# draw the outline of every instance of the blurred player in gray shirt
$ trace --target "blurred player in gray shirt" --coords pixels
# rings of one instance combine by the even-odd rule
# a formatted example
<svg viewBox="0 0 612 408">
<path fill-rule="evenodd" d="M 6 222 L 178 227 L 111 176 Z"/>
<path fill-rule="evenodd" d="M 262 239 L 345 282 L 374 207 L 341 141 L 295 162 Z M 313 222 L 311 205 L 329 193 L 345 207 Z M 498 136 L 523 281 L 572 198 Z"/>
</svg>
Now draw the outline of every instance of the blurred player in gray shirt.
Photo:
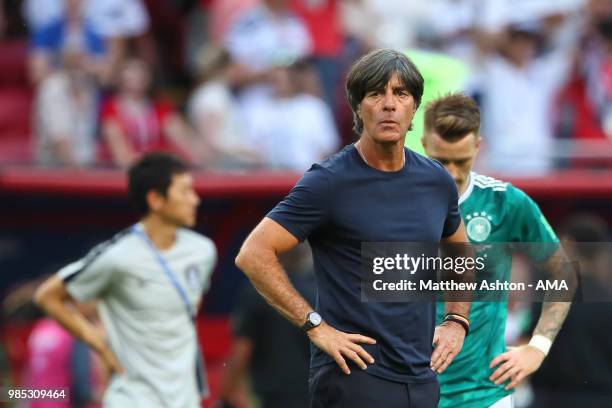
<svg viewBox="0 0 612 408">
<path fill-rule="evenodd" d="M 36 303 L 74 335 L 98 353 L 112 376 L 103 400 L 104 407 L 200 407 L 200 396 L 207 393 L 198 362 L 199 354 L 195 323 L 195 315 L 216 261 L 216 248 L 211 240 L 184 227 L 194 227 L 199 199 L 193 187 L 193 180 L 186 165 L 179 158 L 163 153 L 150 153 L 129 169 L 129 194 L 142 216 L 139 222 L 92 249 L 84 258 L 68 265 L 42 284 L 35 294 Z M 95 300 L 107 334 L 107 340 L 69 303 Z"/>
</svg>

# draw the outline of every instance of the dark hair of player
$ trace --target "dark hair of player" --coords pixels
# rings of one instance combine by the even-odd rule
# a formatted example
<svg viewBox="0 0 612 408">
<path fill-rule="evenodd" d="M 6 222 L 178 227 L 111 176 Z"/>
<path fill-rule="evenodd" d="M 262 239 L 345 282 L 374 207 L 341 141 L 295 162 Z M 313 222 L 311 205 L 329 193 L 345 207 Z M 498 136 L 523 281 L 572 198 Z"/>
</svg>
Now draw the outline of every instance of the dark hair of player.
<svg viewBox="0 0 612 408">
<path fill-rule="evenodd" d="M 153 152 L 146 154 L 130 167 L 128 174 L 128 191 L 129 197 L 132 202 L 141 216 L 146 215 L 149 211 L 146 196 L 152 190 L 156 191 L 160 194 L 165 197 L 168 189 L 172 181 L 172 176 L 185 173 L 189 170 L 188 165 L 181 159 L 171 154 L 163 152 Z"/>
</svg>

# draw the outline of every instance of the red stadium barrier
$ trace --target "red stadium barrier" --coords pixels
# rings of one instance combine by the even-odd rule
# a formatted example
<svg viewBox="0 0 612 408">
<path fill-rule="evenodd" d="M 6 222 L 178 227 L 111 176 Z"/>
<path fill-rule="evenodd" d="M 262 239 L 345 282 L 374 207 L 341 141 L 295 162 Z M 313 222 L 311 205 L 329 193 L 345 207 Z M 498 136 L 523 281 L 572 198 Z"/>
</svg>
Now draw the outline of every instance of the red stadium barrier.
<svg viewBox="0 0 612 408">
<path fill-rule="evenodd" d="M 99 196 L 112 196 L 126 194 L 125 174 L 117 170 L 72 170 L 17 167 L 5 167 L 0 170 L 0 191 L 16 193 L 44 193 L 56 195 Z M 196 188 L 199 193 L 211 197 L 231 197 L 237 195 L 260 196 L 286 194 L 299 178 L 300 174 L 281 172 L 260 171 L 244 172 L 206 172 L 200 171 L 194 173 Z M 534 197 L 577 197 L 612 198 L 612 171 L 569 170 L 557 172 L 547 176 L 504 178 Z"/>
</svg>

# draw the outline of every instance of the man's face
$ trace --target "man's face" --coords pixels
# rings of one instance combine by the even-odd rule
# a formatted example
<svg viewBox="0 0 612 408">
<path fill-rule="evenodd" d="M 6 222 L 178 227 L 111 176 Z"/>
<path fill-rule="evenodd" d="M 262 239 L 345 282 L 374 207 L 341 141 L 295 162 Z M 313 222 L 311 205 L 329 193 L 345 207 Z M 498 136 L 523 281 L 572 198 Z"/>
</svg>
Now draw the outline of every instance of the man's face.
<svg viewBox="0 0 612 408">
<path fill-rule="evenodd" d="M 137 60 L 133 60 L 125 63 L 120 72 L 120 87 L 124 93 L 125 92 L 140 96 L 146 93 L 151 83 L 151 74 L 147 66 L 142 62 Z"/>
<path fill-rule="evenodd" d="M 189 173 L 173 174 L 171 183 L 167 191 L 166 197 L 157 194 L 156 202 L 152 207 L 160 217 L 169 222 L 182 227 L 194 227 L 196 220 L 197 208 L 200 202 L 199 198 L 193 187 L 193 178 Z"/>
<path fill-rule="evenodd" d="M 363 122 L 363 134 L 372 138 L 375 142 L 382 143 L 392 143 L 403 142 L 405 135 L 411 124 L 416 109 L 414 98 L 400 81 L 394 72 L 384 89 L 368 91 L 358 107 L 357 112 Z"/>
<path fill-rule="evenodd" d="M 447 170 L 456 182 L 459 192 L 462 193 L 465 189 L 469 180 L 469 175 L 480 146 L 480 137 L 471 132 L 464 137 L 454 142 L 449 142 L 443 139 L 434 132 L 427 132 L 422 139 L 425 152 L 427 156 L 440 162 Z"/>
<path fill-rule="evenodd" d="M 538 44 L 537 39 L 533 34 L 521 33 L 517 33 L 508 37 L 505 43 L 504 48 L 506 54 L 511 61 L 518 66 L 522 66 L 531 62 L 536 57 Z"/>
</svg>

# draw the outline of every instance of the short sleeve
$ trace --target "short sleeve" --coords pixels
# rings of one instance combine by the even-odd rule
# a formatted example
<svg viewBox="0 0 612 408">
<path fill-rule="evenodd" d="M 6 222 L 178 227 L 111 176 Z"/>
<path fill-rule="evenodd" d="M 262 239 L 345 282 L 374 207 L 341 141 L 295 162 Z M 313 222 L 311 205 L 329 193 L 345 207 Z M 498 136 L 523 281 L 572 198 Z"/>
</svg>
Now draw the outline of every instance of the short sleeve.
<svg viewBox="0 0 612 408">
<path fill-rule="evenodd" d="M 454 181 L 445 171 L 446 180 L 448 187 L 449 195 L 448 208 L 444 225 L 442 236 L 444 238 L 448 237 L 454 234 L 457 230 L 461 222 L 461 216 L 459 211 L 458 200 L 458 193 L 456 185 Z"/>
<path fill-rule="evenodd" d="M 217 251 L 213 241 L 208 242 L 207 254 L 203 260 L 201 269 L 202 273 L 201 279 L 202 285 L 201 292 L 202 294 L 208 291 L 210 285 L 211 277 L 217 262 Z"/>
<path fill-rule="evenodd" d="M 267 217 L 277 222 L 302 242 L 326 221 L 329 215 L 329 204 L 332 199 L 328 171 L 320 165 L 316 164 L 309 169 L 293 188 L 287 196 L 271 211 L 267 215 Z"/>
<path fill-rule="evenodd" d="M 116 270 L 112 257 L 109 253 L 109 243 L 103 243 L 91 250 L 85 257 L 78 261 L 70 264 L 63 268 L 58 272 L 58 276 L 63 280 L 67 290 L 72 297 L 81 302 L 86 302 L 101 297 L 111 286 Z"/>
<path fill-rule="evenodd" d="M 536 243 L 558 243 L 559 241 L 554 231 L 541 211 L 538 205 L 526 194 L 521 190 L 512 186 L 509 186 L 515 215 L 511 237 L 513 242 Z M 557 249 L 557 245 L 545 245 L 536 247 L 530 256 L 536 260 L 542 260 L 547 258 L 553 254 Z"/>
</svg>

